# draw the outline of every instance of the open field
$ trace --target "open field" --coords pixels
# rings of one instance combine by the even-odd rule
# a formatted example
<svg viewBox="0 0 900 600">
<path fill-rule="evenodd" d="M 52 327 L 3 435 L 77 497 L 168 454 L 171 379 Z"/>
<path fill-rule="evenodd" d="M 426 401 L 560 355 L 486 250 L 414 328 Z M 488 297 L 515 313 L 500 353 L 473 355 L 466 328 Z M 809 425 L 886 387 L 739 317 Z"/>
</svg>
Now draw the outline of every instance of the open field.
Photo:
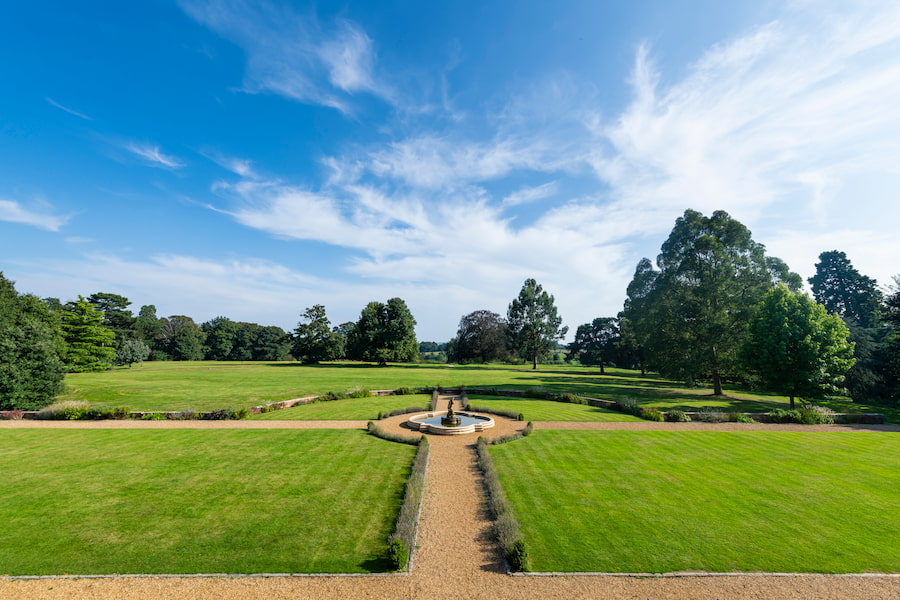
<svg viewBox="0 0 900 600">
<path fill-rule="evenodd" d="M 415 394 L 409 395 L 377 396 L 362 398 L 349 398 L 332 401 L 312 403 L 252 416 L 252 420 L 376 420 L 380 411 L 384 415 L 392 410 L 415 406 L 428 407 L 431 395 Z"/>
<path fill-rule="evenodd" d="M 537 436 L 490 448 L 502 483 L 520 521 L 535 571 L 650 572 L 699 571 L 728 572 L 900 572 L 900 493 L 900 436 L 882 433 L 658 432 L 628 432 L 541 431 Z"/>
<path fill-rule="evenodd" d="M 230 430 L 33 430 L 5 430 L 0 438 L 0 456 L 5 474 L 0 483 L 0 574 L 331 572 L 386 571 L 386 538 L 392 530 L 415 448 L 376 439 L 360 431 Z"/>
<path fill-rule="evenodd" d="M 634 416 L 601 408 L 585 405 L 524 398 L 489 396 L 474 394 L 470 394 L 469 399 L 472 406 L 486 407 L 496 409 L 510 410 L 522 413 L 525 421 L 593 421 L 638 422 L 643 420 Z"/>
<path fill-rule="evenodd" d="M 355 387 L 374 389 L 395 389 L 399 387 L 453 386 L 488 387 L 561 393 L 569 392 L 611 400 L 628 397 L 638 400 L 642 405 L 693 410 L 708 407 L 728 411 L 762 412 L 788 405 L 787 398 L 726 388 L 727 398 L 714 398 L 708 389 L 692 388 L 651 375 L 642 376 L 639 372 L 607 368 L 607 375 L 599 375 L 596 368 L 564 365 L 545 365 L 535 372 L 527 365 L 465 365 L 406 364 L 383 367 L 358 363 L 338 363 L 310 366 L 293 363 L 187 362 L 147 362 L 140 366 L 97 373 L 72 373 L 66 377 L 68 392 L 59 400 L 85 400 L 95 405 L 128 406 L 135 410 L 209 410 L 227 407 L 243 407 L 332 391 L 343 392 Z M 900 410 L 841 401 L 825 402 L 838 412 L 882 412 L 893 422 L 900 422 Z"/>
</svg>

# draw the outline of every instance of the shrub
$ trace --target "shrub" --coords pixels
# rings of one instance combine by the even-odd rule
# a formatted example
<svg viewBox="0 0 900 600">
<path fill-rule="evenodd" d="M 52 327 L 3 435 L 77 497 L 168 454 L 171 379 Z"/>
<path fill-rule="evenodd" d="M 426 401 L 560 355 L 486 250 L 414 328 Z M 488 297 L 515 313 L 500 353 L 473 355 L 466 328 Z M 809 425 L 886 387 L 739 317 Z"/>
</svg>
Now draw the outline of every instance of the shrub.
<svg viewBox="0 0 900 600">
<path fill-rule="evenodd" d="M 560 402 L 578 404 L 587 404 L 587 399 L 572 393 L 565 393 L 556 397 L 555 400 Z"/>
<path fill-rule="evenodd" d="M 805 404 L 799 410 L 801 423 L 810 425 L 823 424 L 833 424 L 835 412 L 826 407 L 817 405 Z"/>
<path fill-rule="evenodd" d="M 404 414 L 416 413 L 423 412 L 429 412 L 428 407 L 416 406 L 404 407 L 406 408 L 395 409 L 383 414 L 379 411 L 379 420 L 383 418 L 387 418 Z"/>
<path fill-rule="evenodd" d="M 371 392 L 368 388 L 360 387 L 355 387 L 349 391 L 346 395 L 347 398 L 365 398 L 373 396 Z"/>
<path fill-rule="evenodd" d="M 478 464 L 482 471 L 490 509 L 495 521 L 494 528 L 497 539 L 502 551 L 512 570 L 523 571 L 528 571 L 527 556 L 527 551 L 519 524 L 512 512 L 511 507 L 503 491 L 491 458 L 487 449 L 488 445 L 484 437 L 479 437 L 476 446 Z"/>
<path fill-rule="evenodd" d="M 468 410 L 470 403 L 468 396 L 465 392 L 462 392 L 459 398 L 460 410 Z"/>
<path fill-rule="evenodd" d="M 388 547 L 388 556 L 392 569 L 397 571 L 405 569 L 407 567 L 409 560 L 409 551 L 403 540 L 398 537 L 391 537 Z"/>
<path fill-rule="evenodd" d="M 800 414 L 798 410 L 791 410 L 776 408 L 769 412 L 768 415 L 769 420 L 774 423 L 800 423 Z"/>
<path fill-rule="evenodd" d="M 90 408 L 88 402 L 78 401 L 65 401 L 53 404 L 37 412 L 34 418 L 44 420 L 76 420 L 84 418 Z"/>
<path fill-rule="evenodd" d="M 238 409 L 230 408 L 219 409 L 207 412 L 201 413 L 200 420 L 238 420 L 248 418 L 252 413 L 247 407 Z"/>
<path fill-rule="evenodd" d="M 432 393 L 429 405 L 429 410 L 430 412 L 434 411 L 437 404 L 437 400 L 439 395 L 439 386 L 433 390 Z"/>
<path fill-rule="evenodd" d="M 493 439 L 490 443 L 492 445 L 507 443 L 531 435 L 533 432 L 533 422 L 529 422 L 522 431 L 510 434 Z"/>
<path fill-rule="evenodd" d="M 166 420 L 167 418 L 166 414 L 161 412 L 148 412 L 141 415 L 141 420 Z"/>
<path fill-rule="evenodd" d="M 186 409 L 175 413 L 171 413 L 168 418 L 174 420 L 192 420 L 196 418 L 196 412 L 191 409 Z"/>
<path fill-rule="evenodd" d="M 643 408 L 640 412 L 640 418 L 651 421 L 662 422 L 664 419 L 664 415 L 662 411 L 656 408 Z"/>
<path fill-rule="evenodd" d="M 113 418 L 117 420 L 122 420 L 131 418 L 131 411 L 130 407 L 126 406 L 118 406 L 113 409 Z"/>
<path fill-rule="evenodd" d="M 710 423 L 721 423 L 726 421 L 726 417 L 724 413 L 718 410 L 705 408 L 698 412 L 697 416 L 699 421 Z"/>
<path fill-rule="evenodd" d="M 314 401 L 322 402 L 338 400 L 343 398 L 345 396 L 332 392 L 328 392 L 324 394 L 316 397 Z"/>
<path fill-rule="evenodd" d="M 419 438 L 412 438 L 386 431 L 372 421 L 368 421 L 367 428 L 368 433 L 376 437 L 389 441 L 413 445 L 417 445 L 421 442 Z"/>
<path fill-rule="evenodd" d="M 733 422 L 742 423 L 755 423 L 754 419 L 749 416 L 742 413 L 730 413 L 729 420 L 733 420 Z"/>
<path fill-rule="evenodd" d="M 89 407 L 83 418 L 91 420 L 100 420 L 113 419 L 115 409 L 108 407 Z"/>
<path fill-rule="evenodd" d="M 413 393 L 411 388 L 407 386 L 402 386 L 394 390 L 395 395 L 410 395 Z"/>
<path fill-rule="evenodd" d="M 424 495 L 424 484 L 430 450 L 427 438 L 423 434 L 418 441 L 418 449 L 412 465 L 411 471 L 405 487 L 403 502 L 401 506 L 395 526 L 395 531 L 390 537 L 388 550 L 389 558 L 395 570 L 401 570 L 406 568 L 409 562 L 411 552 L 415 547 L 415 543 L 418 520 Z"/>
<path fill-rule="evenodd" d="M 664 420 L 668 422 L 689 422 L 691 421 L 690 417 L 680 410 L 675 409 L 664 412 Z"/>
<path fill-rule="evenodd" d="M 640 416 L 640 408 L 637 401 L 631 398 L 625 397 L 616 401 L 611 407 L 614 410 L 635 416 Z"/>
<path fill-rule="evenodd" d="M 523 413 L 511 410 L 475 406 L 471 406 L 467 409 L 472 412 L 476 412 L 492 414 L 520 421 L 524 421 L 524 417 Z"/>
<path fill-rule="evenodd" d="M 2 412 L 2 418 L 6 420 L 20 420 L 23 418 L 25 411 L 21 410 L 10 410 Z"/>
</svg>

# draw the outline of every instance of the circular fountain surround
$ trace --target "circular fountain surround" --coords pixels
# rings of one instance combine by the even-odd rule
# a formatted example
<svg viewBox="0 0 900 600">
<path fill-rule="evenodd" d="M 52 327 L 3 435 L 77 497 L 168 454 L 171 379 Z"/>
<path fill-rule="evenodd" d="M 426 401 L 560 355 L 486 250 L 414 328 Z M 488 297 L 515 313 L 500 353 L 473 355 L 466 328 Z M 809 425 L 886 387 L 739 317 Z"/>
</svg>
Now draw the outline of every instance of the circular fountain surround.
<svg viewBox="0 0 900 600">
<path fill-rule="evenodd" d="M 454 415 L 460 418 L 460 425 L 454 426 L 446 426 L 441 424 L 441 419 L 447 415 L 447 411 L 433 412 L 414 415 L 408 419 L 407 424 L 413 429 L 425 433 L 448 435 L 459 435 L 483 431 L 496 425 L 491 417 L 459 411 L 454 411 Z"/>
</svg>

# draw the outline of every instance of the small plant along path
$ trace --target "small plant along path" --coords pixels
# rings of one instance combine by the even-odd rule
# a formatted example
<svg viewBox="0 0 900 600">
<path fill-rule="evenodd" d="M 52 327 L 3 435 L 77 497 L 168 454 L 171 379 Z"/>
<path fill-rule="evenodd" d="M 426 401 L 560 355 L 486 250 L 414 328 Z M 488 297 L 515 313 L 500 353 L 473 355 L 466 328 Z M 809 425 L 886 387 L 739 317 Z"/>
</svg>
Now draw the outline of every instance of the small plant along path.
<svg viewBox="0 0 900 600">
<path fill-rule="evenodd" d="M 526 598 L 541 599 L 636 599 L 675 600 L 700 598 L 721 599 L 765 598 L 769 600 L 809 598 L 836 599 L 896 600 L 900 595 L 900 579 L 893 577 L 788 576 L 742 575 L 737 576 L 653 578 L 572 575 L 515 577 L 505 574 L 505 565 L 493 539 L 492 526 L 475 454 L 476 434 L 459 436 L 429 435 L 431 448 L 424 499 L 412 569 L 408 575 L 393 576 L 251 577 L 141 577 L 17 580 L 0 580 L 0 598 L 35 599 L 114 599 L 125 598 L 216 599 L 422 599 L 509 600 Z M 325 422 L 233 421 L 228 426 L 325 427 Z M 494 416 L 497 426 L 484 434 L 492 439 L 522 429 L 526 424 Z M 419 435 L 401 427 L 408 414 L 381 421 L 383 427 L 412 436 Z M 622 423 L 597 423 L 591 429 L 624 428 Z M 450 396 L 441 396 L 435 410 L 445 410 Z M 565 428 L 564 424 L 538 423 L 537 428 Z M 706 425 L 711 429 L 722 429 L 722 425 Z M 176 422 L 155 422 L 169 427 Z M 652 424 L 667 425 L 683 428 L 684 424 Z M 354 427 L 365 427 L 364 423 L 353 422 Z"/>
</svg>

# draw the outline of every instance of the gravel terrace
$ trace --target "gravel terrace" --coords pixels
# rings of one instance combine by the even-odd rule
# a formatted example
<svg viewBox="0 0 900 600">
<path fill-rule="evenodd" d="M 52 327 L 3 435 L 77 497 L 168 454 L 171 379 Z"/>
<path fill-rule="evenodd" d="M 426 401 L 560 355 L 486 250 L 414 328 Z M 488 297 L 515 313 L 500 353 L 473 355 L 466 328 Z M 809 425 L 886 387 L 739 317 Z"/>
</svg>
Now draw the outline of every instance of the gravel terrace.
<svg viewBox="0 0 900 600">
<path fill-rule="evenodd" d="M 411 599 L 510 600 L 517 599 L 675 600 L 692 599 L 727 600 L 900 600 L 900 576 L 741 575 L 737 576 L 692 576 L 657 578 L 574 575 L 550 576 L 508 576 L 503 563 L 491 538 L 491 526 L 475 457 L 475 434 L 457 437 L 430 435 L 431 451 L 424 504 L 419 527 L 418 548 L 411 573 L 405 575 L 336 577 L 133 577 L 0 580 L 0 599 L 103 599 L 116 600 L 145 598 L 183 600 L 220 599 Z M 45 422 L 0 421 L 0 427 L 138 427 L 355 428 L 365 427 L 365 421 L 283 421 L 177 422 L 173 421 Z M 724 424 L 609 423 L 540 422 L 535 428 L 610 429 L 748 430 L 811 431 L 900 431 L 898 426 L 826 426 L 822 427 Z M 521 429 L 525 424 L 493 416 L 497 425 L 485 436 L 493 438 Z M 402 427 L 405 415 L 383 421 L 381 426 L 413 436 L 419 435 Z M 438 410 L 445 410 L 449 397 L 441 397 Z"/>
</svg>

